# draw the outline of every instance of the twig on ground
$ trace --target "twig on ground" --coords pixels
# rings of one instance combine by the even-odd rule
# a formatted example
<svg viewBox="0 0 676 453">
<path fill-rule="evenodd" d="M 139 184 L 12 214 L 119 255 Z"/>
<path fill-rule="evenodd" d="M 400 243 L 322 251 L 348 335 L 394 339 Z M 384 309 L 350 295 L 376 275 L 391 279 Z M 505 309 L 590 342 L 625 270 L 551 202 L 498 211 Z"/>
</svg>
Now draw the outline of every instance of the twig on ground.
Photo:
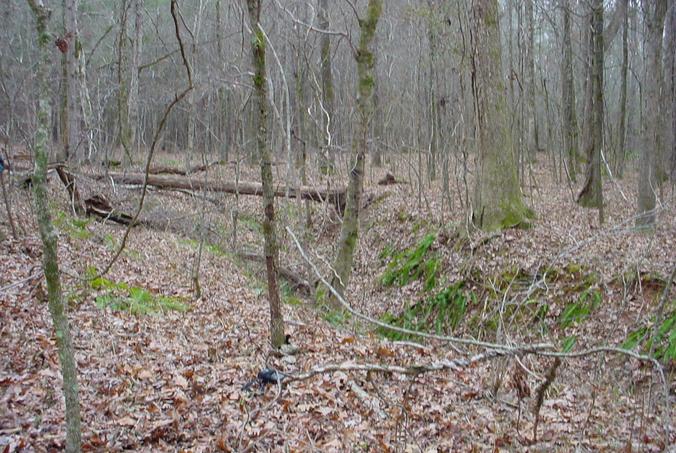
<svg viewBox="0 0 676 453">
<path fill-rule="evenodd" d="M 24 283 L 30 282 L 30 281 L 41 277 L 43 271 L 39 269 L 36 273 L 10 284 L 0 288 L 0 294 L 5 292 Z"/>
<path fill-rule="evenodd" d="M 540 411 L 544 400 L 544 395 L 553 382 L 556 376 L 556 372 L 561 363 L 560 358 L 556 357 L 554 360 L 547 373 L 545 379 L 536 390 L 536 398 L 533 410 L 534 415 L 533 436 L 533 442 L 537 442 L 537 431 Z"/>
</svg>

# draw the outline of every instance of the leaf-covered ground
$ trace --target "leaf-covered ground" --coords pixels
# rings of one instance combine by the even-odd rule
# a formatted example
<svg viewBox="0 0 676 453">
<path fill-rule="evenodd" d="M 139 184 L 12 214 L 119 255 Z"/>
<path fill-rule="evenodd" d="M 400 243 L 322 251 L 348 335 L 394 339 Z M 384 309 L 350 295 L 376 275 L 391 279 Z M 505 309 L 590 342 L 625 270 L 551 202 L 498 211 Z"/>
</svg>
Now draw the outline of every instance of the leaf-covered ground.
<svg viewBox="0 0 676 453">
<path fill-rule="evenodd" d="M 59 232 L 59 254 L 79 370 L 85 448 L 96 451 L 313 451 L 619 451 L 664 451 L 674 445 L 676 427 L 666 408 L 663 384 L 649 364 L 615 354 L 597 354 L 564 360 L 541 408 L 537 439 L 533 435 L 535 395 L 553 359 L 529 355 L 517 359 L 497 359 L 465 369 L 408 376 L 370 372 L 337 372 L 287 384 L 244 392 L 242 388 L 267 366 L 289 373 L 345 362 L 421 366 L 462 355 L 443 342 L 414 343 L 410 338 L 385 337 L 367 323 L 319 305 L 288 289 L 284 290 L 286 329 L 300 354 L 280 358 L 270 354 L 267 334 L 268 308 L 260 265 L 238 259 L 232 239 L 232 212 L 237 209 L 237 251 L 262 252 L 260 198 L 207 194 L 207 201 L 184 194 L 152 192 L 142 216 L 163 228 L 134 228 L 124 253 L 103 280 L 89 278 L 113 256 L 124 227 L 70 217 L 65 191 L 54 176 L 51 186 L 53 215 Z M 672 192 L 666 191 L 657 229 L 652 235 L 632 230 L 636 181 L 631 177 L 605 186 L 607 224 L 599 226 L 594 212 L 577 207 L 565 182 L 556 182 L 545 168 L 535 168 L 525 197 L 539 216 L 530 230 L 507 230 L 496 236 L 464 231 L 463 186 L 451 184 L 452 206 L 445 198 L 438 182 L 420 192 L 402 162 L 394 170 L 402 185 L 377 186 L 384 170 L 368 174 L 360 242 L 347 300 L 356 311 L 405 325 L 425 325 L 433 331 L 506 344 L 550 342 L 577 351 L 596 345 L 620 346 L 641 327 L 651 331 L 667 276 L 676 263 L 676 211 Z M 13 208 L 22 232 L 20 240 L 12 240 L 4 208 L 0 217 L 0 228 L 7 237 L 0 245 L 0 443 L 10 451 L 57 451 L 64 446 L 64 408 L 57 354 L 39 271 L 41 251 L 26 190 L 12 188 Z M 314 262 L 326 273 L 340 225 L 334 210 L 314 203 L 311 227 L 304 226 L 304 205 L 292 200 L 278 200 L 279 223 L 300 235 Z M 86 194 L 103 191 L 119 206 L 132 212 L 139 191 L 107 188 L 81 176 L 81 190 Z M 282 227 L 281 265 L 313 281 L 313 277 Z M 466 307 L 458 313 L 439 303 L 426 311 L 430 300 L 462 281 Z M 191 287 L 199 236 L 207 238 L 199 271 L 202 296 L 195 301 Z M 674 403 L 673 360 L 667 360 L 666 384 L 670 405 Z M 433 239 L 417 265 L 411 252 L 430 234 Z M 383 280 L 384 273 L 400 271 L 407 262 L 412 267 L 406 278 Z M 234 179 L 233 167 L 212 170 L 207 177 Z M 662 317 L 674 316 L 674 285 Z M 257 180 L 256 167 L 243 169 L 241 179 Z M 434 322 L 441 314 L 454 316 L 454 326 Z M 634 351 L 646 352 L 644 343 L 636 342 Z M 331 180 L 334 186 L 345 179 L 339 175 Z M 673 324 L 663 339 L 675 334 Z M 469 355 L 481 350 L 462 348 Z"/>
</svg>

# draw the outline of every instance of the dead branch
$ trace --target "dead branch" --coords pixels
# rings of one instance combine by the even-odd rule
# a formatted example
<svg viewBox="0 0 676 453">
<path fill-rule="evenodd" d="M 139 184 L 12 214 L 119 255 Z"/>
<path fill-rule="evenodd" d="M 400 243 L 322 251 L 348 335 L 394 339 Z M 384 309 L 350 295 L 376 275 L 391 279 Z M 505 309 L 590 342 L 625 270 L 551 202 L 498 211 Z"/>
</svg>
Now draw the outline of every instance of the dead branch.
<svg viewBox="0 0 676 453">
<path fill-rule="evenodd" d="M 320 374 L 332 373 L 340 371 L 345 372 L 356 371 L 377 372 L 389 374 L 400 374 L 414 376 L 426 373 L 448 370 L 453 371 L 460 371 L 477 365 L 483 362 L 499 357 L 530 354 L 535 353 L 534 349 L 514 349 L 508 350 L 504 349 L 502 350 L 492 350 L 477 354 L 468 358 L 459 358 L 451 360 L 443 360 L 423 365 L 414 365 L 408 366 L 362 363 L 358 363 L 350 361 L 344 362 L 340 364 L 333 364 L 321 365 L 304 372 L 284 374 L 286 382 L 302 381 L 310 379 Z"/>
</svg>

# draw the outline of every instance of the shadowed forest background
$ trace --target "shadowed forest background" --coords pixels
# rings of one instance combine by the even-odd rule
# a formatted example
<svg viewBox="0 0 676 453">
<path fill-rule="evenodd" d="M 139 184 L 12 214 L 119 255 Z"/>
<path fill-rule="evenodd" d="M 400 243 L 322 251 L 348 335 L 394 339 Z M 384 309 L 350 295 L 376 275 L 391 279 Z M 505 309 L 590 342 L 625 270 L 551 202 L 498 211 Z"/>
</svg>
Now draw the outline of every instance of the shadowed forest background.
<svg viewBox="0 0 676 453">
<path fill-rule="evenodd" d="M 669 451 L 676 442 L 673 410 L 676 351 L 676 215 L 676 88 L 674 84 L 676 0 L 5 0 L 0 12 L 0 352 L 0 447 L 5 451 Z"/>
</svg>

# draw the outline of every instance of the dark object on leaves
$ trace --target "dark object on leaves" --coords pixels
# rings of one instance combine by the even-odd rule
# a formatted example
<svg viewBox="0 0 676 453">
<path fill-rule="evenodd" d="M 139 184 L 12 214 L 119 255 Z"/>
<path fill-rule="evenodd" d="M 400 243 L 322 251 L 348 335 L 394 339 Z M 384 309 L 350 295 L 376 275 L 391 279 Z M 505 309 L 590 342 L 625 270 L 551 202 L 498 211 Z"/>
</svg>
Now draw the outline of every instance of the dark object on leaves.
<svg viewBox="0 0 676 453">
<path fill-rule="evenodd" d="M 9 169 L 9 165 L 6 164 L 4 160 L 3 160 L 1 156 L 0 157 L 0 173 L 2 173 L 6 167 L 7 168 Z"/>
<path fill-rule="evenodd" d="M 380 185 L 388 185 L 397 184 L 399 181 L 396 180 L 395 176 L 388 172 L 382 179 L 378 181 L 379 186 Z"/>
<path fill-rule="evenodd" d="M 269 368 L 265 368 L 258 373 L 257 377 L 243 386 L 243 390 L 248 390 L 256 384 L 261 391 L 266 385 L 271 384 L 280 384 L 286 375 L 276 370 Z"/>
<path fill-rule="evenodd" d="M 59 37 L 55 40 L 55 44 L 61 53 L 67 53 L 69 46 L 68 40 L 69 41 L 73 36 L 73 34 L 74 33 L 70 32 L 63 36 L 64 37 Z"/>
<path fill-rule="evenodd" d="M 266 368 L 258 373 L 257 377 L 260 382 L 264 384 L 275 384 L 279 383 L 283 380 L 284 376 L 283 374 L 273 369 Z"/>
</svg>

